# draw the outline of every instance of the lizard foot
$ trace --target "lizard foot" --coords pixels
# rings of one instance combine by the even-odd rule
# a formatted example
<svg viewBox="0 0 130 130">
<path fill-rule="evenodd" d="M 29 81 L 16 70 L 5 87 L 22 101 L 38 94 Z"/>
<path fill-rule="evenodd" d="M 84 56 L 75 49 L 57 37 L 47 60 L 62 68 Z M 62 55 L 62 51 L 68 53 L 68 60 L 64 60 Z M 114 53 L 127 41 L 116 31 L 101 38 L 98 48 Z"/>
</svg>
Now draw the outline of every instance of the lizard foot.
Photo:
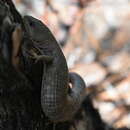
<svg viewBox="0 0 130 130">
<path fill-rule="evenodd" d="M 43 55 L 38 54 L 35 52 L 33 51 L 35 50 L 31 50 L 30 53 L 31 54 L 30 58 L 35 59 L 36 64 L 38 61 L 51 62 L 53 59 L 53 57 L 45 55 L 41 54 Z"/>
</svg>

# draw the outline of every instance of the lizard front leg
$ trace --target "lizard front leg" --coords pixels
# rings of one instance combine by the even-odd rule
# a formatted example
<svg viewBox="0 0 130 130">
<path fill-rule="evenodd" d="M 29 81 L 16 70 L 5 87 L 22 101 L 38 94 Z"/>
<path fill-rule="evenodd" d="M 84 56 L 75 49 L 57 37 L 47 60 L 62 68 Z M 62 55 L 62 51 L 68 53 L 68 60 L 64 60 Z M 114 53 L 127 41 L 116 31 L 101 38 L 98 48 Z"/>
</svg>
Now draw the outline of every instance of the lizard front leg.
<svg viewBox="0 0 130 130">
<path fill-rule="evenodd" d="M 32 59 L 34 59 L 37 64 L 38 61 L 42 61 L 46 63 L 51 62 L 52 62 L 53 58 L 52 56 L 49 56 L 43 53 L 45 52 L 41 51 L 42 50 L 38 48 L 35 44 L 36 44 L 33 40 L 29 38 L 29 40 L 25 35 L 23 38 L 24 43 L 22 47 L 23 53 L 25 55 L 29 58 Z"/>
<path fill-rule="evenodd" d="M 34 62 L 42 61 L 46 62 L 50 62 L 54 59 L 53 58 L 52 56 L 49 56 L 41 54 L 37 54 L 34 50 L 30 50 L 30 52 L 28 52 L 32 55 L 30 56 L 31 58 L 37 60 Z"/>
<path fill-rule="evenodd" d="M 42 61 L 46 63 L 51 62 L 52 62 L 53 58 L 54 57 L 42 54 L 41 53 L 40 49 L 36 47 L 32 47 L 29 49 L 25 49 L 24 47 L 25 52 L 27 53 L 29 58 L 34 59 L 37 64 L 38 61 Z"/>
</svg>

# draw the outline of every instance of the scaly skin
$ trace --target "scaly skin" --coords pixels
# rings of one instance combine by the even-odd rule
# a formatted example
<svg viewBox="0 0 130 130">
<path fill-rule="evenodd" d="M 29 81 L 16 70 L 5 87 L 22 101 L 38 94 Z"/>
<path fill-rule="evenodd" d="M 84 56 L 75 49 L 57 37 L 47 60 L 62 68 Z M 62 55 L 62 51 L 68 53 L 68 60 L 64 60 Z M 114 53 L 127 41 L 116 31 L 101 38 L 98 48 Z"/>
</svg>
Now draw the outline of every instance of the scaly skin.
<svg viewBox="0 0 130 130">
<path fill-rule="evenodd" d="M 44 73 L 42 81 L 41 94 L 41 102 L 42 108 L 45 114 L 51 121 L 55 122 L 66 121 L 71 120 L 79 108 L 85 96 L 85 84 L 82 78 L 77 74 L 73 73 L 69 73 L 67 65 L 66 60 L 57 42 L 52 34 L 48 28 L 40 21 L 30 16 L 24 16 L 23 21 L 24 21 L 25 33 L 25 37 L 31 42 L 23 43 L 29 45 L 23 45 L 27 47 L 26 49 L 28 54 L 37 61 L 42 59 L 45 68 L 43 73 Z M 72 89 L 70 89 L 69 84 L 69 82 L 72 83 Z"/>
</svg>

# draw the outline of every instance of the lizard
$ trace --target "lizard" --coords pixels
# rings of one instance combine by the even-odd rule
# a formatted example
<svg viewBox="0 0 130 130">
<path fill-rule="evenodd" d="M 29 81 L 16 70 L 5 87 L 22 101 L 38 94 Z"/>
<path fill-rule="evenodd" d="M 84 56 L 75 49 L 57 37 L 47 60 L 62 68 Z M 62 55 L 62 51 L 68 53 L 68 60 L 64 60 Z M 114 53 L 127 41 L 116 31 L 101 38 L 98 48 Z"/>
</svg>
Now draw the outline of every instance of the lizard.
<svg viewBox="0 0 130 130">
<path fill-rule="evenodd" d="M 84 81 L 81 77 L 81 76 L 73 72 L 70 73 L 68 69 L 67 63 L 64 55 L 54 36 L 53 35 L 46 25 L 39 20 L 31 16 L 24 16 L 23 18 L 24 30 L 24 38 L 22 47 L 24 51 L 23 55 L 25 55 L 36 60 L 37 65 L 38 61 L 42 61 L 44 65 L 42 81 L 41 86 L 41 106 L 43 111 L 50 121 L 55 122 L 62 122 L 71 120 L 73 118 L 75 114 L 78 110 L 82 102 L 86 95 L 85 88 L 86 86 Z M 72 87 L 69 87 L 71 83 Z"/>
</svg>

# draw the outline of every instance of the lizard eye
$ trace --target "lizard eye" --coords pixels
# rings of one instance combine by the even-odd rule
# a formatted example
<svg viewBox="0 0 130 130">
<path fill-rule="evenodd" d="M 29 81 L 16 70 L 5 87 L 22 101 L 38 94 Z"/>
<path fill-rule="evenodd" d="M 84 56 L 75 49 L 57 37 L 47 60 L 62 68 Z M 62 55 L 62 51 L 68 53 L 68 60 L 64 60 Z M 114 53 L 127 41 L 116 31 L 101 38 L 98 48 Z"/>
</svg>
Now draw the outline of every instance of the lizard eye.
<svg viewBox="0 0 130 130">
<path fill-rule="evenodd" d="M 32 22 L 29 23 L 31 27 L 34 27 L 36 25 Z"/>
</svg>

